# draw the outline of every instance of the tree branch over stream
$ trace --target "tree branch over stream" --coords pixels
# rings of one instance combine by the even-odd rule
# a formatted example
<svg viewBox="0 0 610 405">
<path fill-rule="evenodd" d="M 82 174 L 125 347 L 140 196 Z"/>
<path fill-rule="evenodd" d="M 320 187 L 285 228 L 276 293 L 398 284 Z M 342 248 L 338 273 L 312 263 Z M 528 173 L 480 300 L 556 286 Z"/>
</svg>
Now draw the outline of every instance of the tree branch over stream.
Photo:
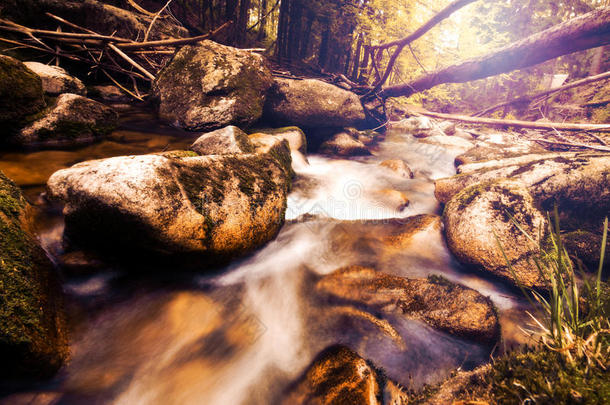
<svg viewBox="0 0 610 405">
<path fill-rule="evenodd" d="M 462 83 L 487 77 L 534 65 L 557 57 L 575 52 L 605 45 L 610 43 L 610 7 L 603 7 L 552 27 L 479 58 L 474 58 L 422 76 L 408 83 L 388 87 L 379 92 L 382 98 L 408 96 L 444 83 Z"/>
</svg>

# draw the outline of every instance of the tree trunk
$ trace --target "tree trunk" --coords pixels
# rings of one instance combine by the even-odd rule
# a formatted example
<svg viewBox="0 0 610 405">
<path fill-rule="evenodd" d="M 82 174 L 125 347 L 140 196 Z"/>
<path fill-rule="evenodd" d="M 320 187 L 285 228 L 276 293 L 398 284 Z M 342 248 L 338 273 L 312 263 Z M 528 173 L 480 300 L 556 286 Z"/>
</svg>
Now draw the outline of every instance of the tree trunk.
<svg viewBox="0 0 610 405">
<path fill-rule="evenodd" d="M 259 20 L 260 22 L 259 24 L 259 28 L 257 36 L 258 41 L 261 41 L 265 39 L 266 35 L 266 31 L 267 9 L 267 0 L 260 0 Z"/>
<path fill-rule="evenodd" d="M 358 79 L 359 67 L 361 55 L 362 50 L 364 42 L 364 37 L 362 33 L 361 32 L 358 36 L 356 51 L 354 58 L 353 68 L 352 72 L 351 77 L 352 80 L 356 80 Z"/>
<path fill-rule="evenodd" d="M 471 59 L 435 72 L 423 76 L 409 83 L 390 87 L 383 89 L 380 94 L 383 98 L 403 96 L 408 96 L 443 83 L 462 83 L 487 77 L 534 65 L 559 56 L 604 45 L 610 43 L 610 7 L 604 7 L 555 26 L 505 47 L 483 57 Z"/>
<path fill-rule="evenodd" d="M 323 20 L 321 24 L 325 24 L 325 28 L 322 36 L 320 45 L 318 63 L 320 68 L 324 70 L 328 62 L 329 44 L 330 37 L 331 31 L 331 25 L 329 20 Z"/>
<path fill-rule="evenodd" d="M 606 45 L 602 47 L 598 47 L 595 51 L 589 73 L 589 75 L 596 75 L 600 73 L 601 73 L 601 67 L 604 53 L 606 49 Z"/>
</svg>

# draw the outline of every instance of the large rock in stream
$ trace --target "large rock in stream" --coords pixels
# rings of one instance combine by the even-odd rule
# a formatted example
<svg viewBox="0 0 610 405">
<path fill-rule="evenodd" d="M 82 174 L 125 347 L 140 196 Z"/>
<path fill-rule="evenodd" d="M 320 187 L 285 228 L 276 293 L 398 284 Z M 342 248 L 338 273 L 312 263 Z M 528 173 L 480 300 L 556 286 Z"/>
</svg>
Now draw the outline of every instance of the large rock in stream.
<svg viewBox="0 0 610 405">
<path fill-rule="evenodd" d="M 158 75 L 152 89 L 152 95 L 159 105 L 159 114 L 162 119 L 182 128 L 194 131 L 215 129 L 232 124 L 242 127 L 253 123 L 261 117 L 267 91 L 272 83 L 272 77 L 261 56 L 250 52 L 218 44 L 211 41 L 204 41 L 196 45 L 183 47 Z"/>
<path fill-rule="evenodd" d="M 46 106 L 41 78 L 25 66 L 22 62 L 8 56 L 0 55 L 0 125 L 2 128 L 0 134 L 0 143 L 5 143 L 10 136 L 14 134 L 26 121 L 28 117 L 36 114 L 43 110 Z"/>
<path fill-rule="evenodd" d="M 252 250 L 273 238 L 283 224 L 287 193 L 291 183 L 290 151 L 286 141 L 278 140 L 273 144 L 258 146 L 253 153 L 198 156 L 195 152 L 177 151 L 154 155 L 124 156 L 85 162 L 54 173 L 47 184 L 50 197 L 63 201 L 66 225 L 65 234 L 72 243 L 113 252 L 122 250 L 129 253 L 148 252 L 158 256 L 170 256 L 185 260 L 203 258 L 211 262 L 223 261 Z"/>
<path fill-rule="evenodd" d="M 306 127 L 366 127 L 366 116 L 359 98 L 356 94 L 319 80 L 311 79 L 301 80 L 277 78 L 267 97 L 264 119 L 269 122 Z"/>
<path fill-rule="evenodd" d="M 531 258 L 539 252 L 540 231 L 546 232 L 545 218 L 534 206 L 532 197 L 525 186 L 519 182 L 507 180 L 480 184 L 466 188 L 447 203 L 443 215 L 447 244 L 452 253 L 463 263 L 485 270 L 513 284 L 520 284 L 527 287 L 544 288 L 545 283 Z M 533 238 L 533 242 L 529 240 L 522 230 Z M 509 267 L 506 258 L 510 261 L 512 271 Z"/>
<path fill-rule="evenodd" d="M 56 96 L 63 93 L 71 93 L 86 96 L 86 90 L 85 86 L 78 78 L 71 76 L 62 68 L 58 66 L 52 66 L 37 62 L 25 62 L 24 64 L 41 78 L 43 89 L 48 95 Z"/>
<path fill-rule="evenodd" d="M 99 102 L 74 94 L 67 93 L 59 96 L 55 102 L 43 116 L 21 129 L 17 135 L 13 138 L 12 142 L 21 146 L 42 148 L 46 147 L 67 146 L 71 147 L 91 143 L 113 131 L 118 126 L 118 114 L 112 109 Z"/>
<path fill-rule="evenodd" d="M 497 314 L 491 300 L 472 289 L 451 282 L 443 278 L 432 276 L 426 279 L 408 279 L 378 272 L 370 268 L 358 266 L 350 266 L 336 271 L 322 278 L 316 285 L 317 291 L 340 300 L 358 304 L 378 311 L 396 314 L 425 322 L 433 327 L 451 334 L 487 343 L 492 343 L 499 337 L 499 326 Z"/>
<path fill-rule="evenodd" d="M 0 378 L 48 377 L 55 373 L 63 363 L 68 354 L 67 331 L 63 309 L 61 288 L 52 264 L 32 233 L 28 212 L 30 208 L 17 187 L 0 172 L 0 355 L 3 364 L 0 370 Z"/>
<path fill-rule="evenodd" d="M 409 402 L 407 395 L 400 390 L 397 385 L 388 379 L 368 361 L 359 356 L 356 352 L 344 346 L 332 346 L 320 352 L 302 376 L 296 381 L 292 385 L 281 403 L 285 405 L 300 404 L 320 405 L 341 404 L 376 405 L 405 405 Z"/>
</svg>

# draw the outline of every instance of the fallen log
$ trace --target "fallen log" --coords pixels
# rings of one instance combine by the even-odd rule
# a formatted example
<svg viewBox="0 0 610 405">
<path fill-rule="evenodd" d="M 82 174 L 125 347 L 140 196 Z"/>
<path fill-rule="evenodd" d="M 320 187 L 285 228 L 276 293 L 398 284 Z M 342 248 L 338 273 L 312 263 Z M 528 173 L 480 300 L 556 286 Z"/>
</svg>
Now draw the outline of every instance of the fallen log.
<svg viewBox="0 0 610 405">
<path fill-rule="evenodd" d="M 527 95 L 519 97 L 510 101 L 500 103 L 471 115 L 475 117 L 484 115 L 503 107 L 515 104 L 521 104 L 530 103 L 534 100 L 540 98 L 559 92 L 563 91 L 594 82 L 610 78 L 610 71 L 598 75 L 590 76 L 583 79 L 572 82 L 556 88 L 536 93 L 531 95 Z M 604 101 L 596 103 L 587 103 L 586 106 L 598 104 L 603 105 Z"/>
<path fill-rule="evenodd" d="M 494 126 L 547 130 L 580 131 L 589 131 L 610 132 L 610 124 L 586 124 L 568 123 L 536 122 L 516 120 L 495 119 L 479 117 L 431 112 L 423 109 L 408 109 L 407 113 L 415 115 L 420 115 L 447 120 L 475 124 Z"/>
<path fill-rule="evenodd" d="M 604 7 L 572 19 L 509 45 L 484 56 L 468 60 L 422 76 L 408 83 L 388 87 L 379 92 L 382 98 L 408 96 L 443 83 L 462 83 L 487 77 L 534 65 L 563 55 L 604 45 L 610 43 L 610 7 Z"/>
<path fill-rule="evenodd" d="M 232 25 L 233 21 L 228 21 L 214 30 L 202 35 L 189 38 L 173 39 L 162 40 L 154 41 L 121 43 L 117 43 L 116 46 L 124 50 L 129 50 L 162 47 L 175 47 L 200 42 L 213 37 L 231 25 Z"/>
</svg>

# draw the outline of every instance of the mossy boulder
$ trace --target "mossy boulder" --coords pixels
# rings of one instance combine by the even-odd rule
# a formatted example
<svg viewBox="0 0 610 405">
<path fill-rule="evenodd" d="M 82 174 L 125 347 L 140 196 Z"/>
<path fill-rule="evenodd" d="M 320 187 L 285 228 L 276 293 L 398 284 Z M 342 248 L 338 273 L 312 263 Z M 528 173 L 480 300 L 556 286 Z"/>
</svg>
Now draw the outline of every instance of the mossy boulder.
<svg viewBox="0 0 610 405">
<path fill-rule="evenodd" d="M 307 157 L 307 140 L 303 131 L 297 127 L 282 127 L 284 128 L 270 129 L 263 129 L 249 135 L 249 139 L 256 144 L 263 144 L 268 143 L 275 144 L 279 138 L 279 140 L 285 140 L 288 144 L 291 152 L 292 166 L 297 170 L 306 167 L 309 163 Z"/>
<path fill-rule="evenodd" d="M 478 170 L 460 174 L 446 179 L 440 179 L 435 182 L 435 195 L 440 202 L 445 203 L 464 189 L 475 184 L 504 178 L 519 181 L 529 190 L 537 207 L 543 211 L 552 211 L 556 203 L 560 211 L 562 226 L 566 229 L 575 229 L 582 228 L 600 230 L 604 218 L 610 210 L 610 155 L 599 153 L 568 153 L 550 155 L 542 154 L 537 156 L 531 155 L 526 158 L 512 158 L 498 161 L 492 166 L 482 167 Z"/>
<path fill-rule="evenodd" d="M 358 266 L 350 266 L 336 271 L 322 278 L 316 285 L 317 291 L 345 302 L 356 304 L 377 312 L 390 313 L 422 321 L 438 329 L 454 335 L 486 343 L 493 343 L 499 338 L 499 321 L 492 301 L 474 290 L 439 277 L 430 277 L 426 279 L 408 279 L 378 272 L 370 268 Z"/>
<path fill-rule="evenodd" d="M 319 80 L 312 79 L 300 80 L 276 78 L 273 86 L 270 90 L 265 107 L 264 118 L 267 122 L 306 127 L 367 127 L 366 115 L 359 98 L 356 94 Z"/>
<path fill-rule="evenodd" d="M 86 144 L 93 142 L 108 134 L 115 129 L 118 123 L 118 114 L 112 109 L 100 103 L 75 94 L 66 93 L 59 96 L 55 102 L 43 116 L 20 130 L 19 134 L 11 141 L 20 146 L 35 147 L 40 148 L 62 146 L 74 146 Z"/>
<path fill-rule="evenodd" d="M 262 57 L 254 53 L 218 44 L 211 41 L 204 41 L 196 45 L 183 47 L 158 75 L 152 89 L 152 95 L 158 104 L 160 118 L 182 128 L 194 131 L 211 130 L 230 125 L 243 127 L 253 123 L 261 117 L 267 91 L 272 83 L 271 74 Z"/>
<path fill-rule="evenodd" d="M 319 153 L 344 157 L 357 156 L 367 156 L 371 155 L 370 150 L 361 142 L 345 132 L 339 132 L 330 139 L 322 143 L 319 149 Z"/>
<path fill-rule="evenodd" d="M 544 288 L 545 284 L 531 258 L 539 252 L 540 232 L 546 231 L 545 218 L 535 207 L 533 199 L 526 186 L 519 182 L 507 180 L 501 180 L 478 184 L 468 187 L 453 197 L 445 207 L 443 215 L 447 244 L 450 250 L 460 262 L 489 272 L 513 284 L 520 284 L 527 287 Z M 502 252 L 502 248 L 506 255 L 518 280 L 513 275 Z M 519 230 L 518 225 L 533 238 L 533 242 Z"/>
<path fill-rule="evenodd" d="M 201 135 L 191 146 L 191 150 L 200 155 L 222 155 L 240 153 L 250 153 L 254 151 L 254 147 L 250 141 L 247 134 L 237 127 L 233 126 L 229 126 Z"/>
<path fill-rule="evenodd" d="M 372 365 L 352 350 L 344 346 L 331 346 L 320 353 L 299 379 L 295 381 L 281 403 L 285 405 L 294 404 L 314 404 L 319 405 L 342 404 L 379 405 L 392 402 L 383 402 L 382 379 L 380 375 Z"/>
<path fill-rule="evenodd" d="M 42 84 L 40 77 L 30 70 L 21 62 L 8 56 L 0 55 L 0 125 L 2 128 L 0 135 L 0 142 L 5 142 L 7 137 L 10 137 L 18 128 L 22 126 L 28 116 L 36 114 L 42 111 L 46 106 Z"/>
<path fill-rule="evenodd" d="M 25 62 L 24 64 L 41 78 L 44 92 L 52 96 L 56 96 L 65 93 L 71 93 L 86 96 L 86 90 L 85 86 L 78 78 L 71 76 L 62 68 L 58 66 L 53 66 L 47 65 L 37 62 Z"/>
<path fill-rule="evenodd" d="M 2 363 L 0 378 L 49 377 L 57 371 L 68 355 L 67 332 L 63 310 L 61 289 L 53 265 L 32 234 L 28 214 L 29 207 L 17 186 L 0 172 L 0 251 L 0 356 Z"/>
<path fill-rule="evenodd" d="M 136 257 L 173 257 L 186 262 L 196 258 L 195 263 L 224 261 L 250 251 L 273 238 L 283 224 L 287 194 L 291 183 L 290 154 L 286 141 L 266 151 L 246 154 L 193 156 L 178 153 L 159 155 L 125 156 L 85 162 L 57 172 L 51 176 L 47 184 L 50 197 L 63 201 L 66 225 L 65 236 L 75 245 L 111 252 L 127 252 Z"/>
</svg>

